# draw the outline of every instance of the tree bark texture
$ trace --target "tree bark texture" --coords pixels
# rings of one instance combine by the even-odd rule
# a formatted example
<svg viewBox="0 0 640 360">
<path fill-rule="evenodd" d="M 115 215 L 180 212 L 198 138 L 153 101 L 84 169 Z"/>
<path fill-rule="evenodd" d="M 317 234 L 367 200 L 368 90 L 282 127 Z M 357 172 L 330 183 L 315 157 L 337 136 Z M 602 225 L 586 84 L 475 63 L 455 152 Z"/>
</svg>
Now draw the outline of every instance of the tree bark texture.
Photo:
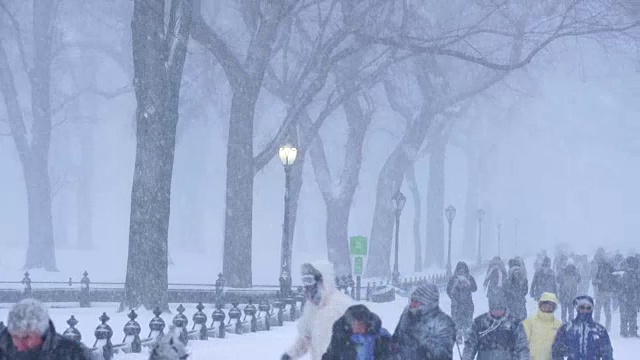
<svg viewBox="0 0 640 360">
<path fill-rule="evenodd" d="M 434 142 L 430 155 L 429 162 L 429 177 L 427 199 L 427 221 L 425 255 L 425 264 L 432 265 L 443 266 L 445 253 L 444 206 L 445 188 L 445 161 L 447 141 L 441 137 Z"/>
<path fill-rule="evenodd" d="M 465 213 L 463 253 L 463 257 L 468 260 L 475 259 L 477 257 L 478 223 L 478 219 L 477 212 L 479 208 L 479 198 L 480 176 L 476 157 L 471 156 L 467 156 L 467 185 L 465 199 Z"/>
<path fill-rule="evenodd" d="M 192 8 L 190 0 L 176 0 L 171 2 L 169 23 L 165 32 L 165 0 L 135 0 L 132 27 L 134 69 L 135 77 L 134 82 L 137 102 L 136 119 L 136 156 L 131 201 L 129 245 L 124 305 L 132 309 L 141 305 L 148 309 L 158 306 L 164 310 L 168 310 L 167 294 L 168 284 L 168 233 L 170 210 L 171 185 L 178 117 L 180 87 L 190 29 Z"/>
<path fill-rule="evenodd" d="M 415 175 L 415 163 L 408 167 L 406 173 L 406 177 L 407 183 L 411 191 L 414 207 L 413 233 L 414 243 L 414 272 L 422 272 L 423 270 L 422 247 L 420 230 L 422 211 L 419 187 Z"/>
</svg>

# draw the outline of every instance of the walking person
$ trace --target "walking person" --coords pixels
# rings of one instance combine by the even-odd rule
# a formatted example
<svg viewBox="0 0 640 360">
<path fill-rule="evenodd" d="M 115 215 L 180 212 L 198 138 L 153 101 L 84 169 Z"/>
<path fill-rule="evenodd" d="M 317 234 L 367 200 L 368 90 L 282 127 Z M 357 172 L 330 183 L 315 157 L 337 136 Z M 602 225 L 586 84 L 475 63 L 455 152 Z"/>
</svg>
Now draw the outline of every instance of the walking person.
<svg viewBox="0 0 640 360">
<path fill-rule="evenodd" d="M 509 261 L 509 267 L 507 279 L 505 283 L 505 293 L 509 312 L 516 318 L 521 321 L 527 317 L 526 298 L 529 289 L 528 280 L 526 276 L 526 270 L 524 270 L 524 265 L 519 259 L 515 258 L 510 260 Z"/>
<path fill-rule="evenodd" d="M 616 279 L 614 273 L 613 275 L 614 270 L 610 262 L 603 256 L 596 258 L 596 272 L 592 282 L 594 287 L 595 305 L 594 318 L 596 322 L 600 322 L 601 312 L 604 311 L 606 320 L 605 325 L 606 329 L 610 331 L 611 324 L 612 298 L 612 294 L 615 288 Z"/>
<path fill-rule="evenodd" d="M 508 313 L 505 297 L 495 295 L 489 303 L 490 310 L 489 312 L 479 316 L 474 321 L 468 336 L 465 341 L 463 360 L 530 360 L 530 353 L 526 335 L 522 322 L 517 319 Z"/>
<path fill-rule="evenodd" d="M 498 296 L 504 296 L 504 284 L 508 275 L 505 266 L 504 262 L 498 257 L 494 257 L 490 262 L 487 271 L 483 285 L 485 289 L 489 303 L 494 298 Z"/>
<path fill-rule="evenodd" d="M 470 274 L 468 266 L 465 262 L 459 262 L 456 266 L 455 273 L 449 280 L 446 290 L 447 294 L 451 300 L 451 316 L 456 325 L 457 333 L 457 342 L 461 343 L 465 335 L 468 331 L 473 321 L 474 305 L 472 297 L 472 293 L 477 292 L 477 285 L 474 277 Z"/>
<path fill-rule="evenodd" d="M 557 334 L 552 349 L 553 360 L 559 360 L 563 359 L 574 360 L 613 360 L 613 350 L 607 330 L 593 319 L 593 312 L 594 300 L 589 296 L 583 295 L 576 298 L 574 302 L 577 312 L 575 319 L 562 325 Z"/>
<path fill-rule="evenodd" d="M 294 343 L 288 351 L 282 355 L 281 360 L 293 360 L 301 358 L 308 353 L 311 353 L 311 360 L 321 360 L 323 355 L 327 350 L 332 338 L 333 325 L 353 303 L 351 299 L 336 289 L 333 265 L 325 260 L 303 264 L 301 270 L 306 300 L 306 304 L 297 325 L 298 334 Z"/>
<path fill-rule="evenodd" d="M 344 315 L 334 323 L 330 345 L 325 353 L 322 357 L 322 360 L 389 360 L 393 359 L 391 343 L 391 335 L 386 329 L 382 327 L 382 323 L 379 317 L 368 309 L 365 305 L 359 304 L 348 308 Z"/>
<path fill-rule="evenodd" d="M 640 275 L 638 258 L 634 256 L 629 256 L 626 261 L 626 269 L 623 274 L 620 289 L 620 333 L 622 337 L 638 337 L 638 325 L 637 321 L 638 309 L 640 305 Z"/>
<path fill-rule="evenodd" d="M 554 313 L 557 308 L 559 301 L 555 294 L 546 292 L 542 294 L 538 303 L 538 307 L 539 311 L 534 315 L 526 319 L 523 323 L 529 344 L 530 351 L 532 360 L 552 360 L 552 346 L 558 331 L 563 323 L 555 317 Z"/>
<path fill-rule="evenodd" d="M 576 298 L 579 284 L 581 280 L 581 276 L 572 259 L 569 259 L 565 268 L 561 270 L 557 277 L 558 287 L 558 296 L 560 301 L 562 322 L 566 322 L 572 320 L 574 316 L 573 309 L 574 311 L 573 300 Z"/>
<path fill-rule="evenodd" d="M 543 261 L 540 269 L 535 273 L 531 284 L 530 295 L 534 300 L 538 301 L 543 292 L 557 293 L 557 288 L 556 277 L 555 273 L 551 267 L 551 259 L 547 256 Z"/>
<path fill-rule="evenodd" d="M 94 358 L 90 350 L 81 343 L 63 336 L 57 333 L 45 307 L 41 302 L 33 299 L 24 299 L 13 306 L 8 315 L 7 325 L 0 335 L 0 360 L 85 360 L 89 360 Z"/>
<path fill-rule="evenodd" d="M 394 342 L 398 349 L 399 359 L 424 360 L 449 360 L 453 358 L 453 349 L 456 339 L 455 322 L 439 308 L 439 290 L 435 284 L 425 284 L 418 287 L 411 293 L 409 305 L 405 309 L 402 314 L 393 336 Z"/>
</svg>

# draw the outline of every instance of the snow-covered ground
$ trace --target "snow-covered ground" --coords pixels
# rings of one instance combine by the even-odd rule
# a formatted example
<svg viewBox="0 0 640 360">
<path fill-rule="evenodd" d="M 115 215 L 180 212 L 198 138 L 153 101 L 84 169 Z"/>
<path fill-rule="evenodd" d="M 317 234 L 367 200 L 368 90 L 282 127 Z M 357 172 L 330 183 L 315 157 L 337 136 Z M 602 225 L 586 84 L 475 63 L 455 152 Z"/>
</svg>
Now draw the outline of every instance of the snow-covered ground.
<svg viewBox="0 0 640 360">
<path fill-rule="evenodd" d="M 212 339 L 205 341 L 190 341 L 189 348 L 192 360 L 219 359 L 255 359 L 258 354 L 260 358 L 269 359 L 278 359 L 293 341 L 296 335 L 295 323 L 285 323 L 285 327 L 273 327 L 271 331 L 252 333 L 242 335 L 228 334 L 226 339 Z M 66 330 L 66 321 L 72 313 L 79 321 L 77 327 L 81 332 L 85 343 L 91 346 L 95 340 L 93 333 L 99 322 L 98 318 L 104 311 L 112 318 L 109 322 L 114 331 L 113 344 L 122 341 L 123 334 L 122 329 L 127 320 L 125 313 L 116 313 L 117 304 L 95 304 L 93 308 L 72 308 L 56 307 L 53 303 L 50 310 L 51 316 L 60 332 Z M 640 352 L 640 339 L 624 339 L 619 336 L 619 313 L 614 311 L 611 335 L 613 343 L 615 359 L 626 360 L 638 359 Z M 386 328 L 392 333 L 407 300 L 399 297 L 395 302 L 381 304 L 365 303 L 381 317 Z M 481 288 L 474 296 L 474 301 L 476 305 L 476 315 L 487 310 L 487 300 L 484 292 Z M 141 311 L 138 320 L 143 328 L 143 335 L 148 335 L 148 324 L 153 315 L 146 311 Z M 148 355 L 144 354 L 125 354 L 116 356 L 116 359 L 127 360 L 137 360 L 146 359 Z M 442 293 L 441 298 L 441 307 L 448 313 L 450 308 L 450 300 Z M 185 313 L 190 320 L 195 310 L 195 304 L 184 304 L 187 309 Z M 0 306 L 0 319 L 6 319 L 9 304 Z M 536 311 L 536 304 L 529 298 L 528 309 L 530 314 Z M 168 323 L 172 321 L 173 315 L 163 315 L 163 319 Z M 210 316 L 213 309 L 210 305 L 204 311 Z M 457 350 L 453 350 L 456 354 L 453 358 L 458 359 Z M 172 309 L 176 308 L 178 304 L 171 304 Z M 478 284 L 482 282 L 482 277 L 478 277 Z"/>
</svg>

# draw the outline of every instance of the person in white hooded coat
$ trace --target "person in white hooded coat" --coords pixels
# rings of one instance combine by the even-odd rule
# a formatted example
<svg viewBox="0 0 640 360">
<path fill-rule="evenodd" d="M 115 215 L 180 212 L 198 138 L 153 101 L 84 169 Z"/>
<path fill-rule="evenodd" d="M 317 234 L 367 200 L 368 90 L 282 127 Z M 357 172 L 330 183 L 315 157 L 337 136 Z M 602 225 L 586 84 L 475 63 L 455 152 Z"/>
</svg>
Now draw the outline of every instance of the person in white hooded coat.
<svg viewBox="0 0 640 360">
<path fill-rule="evenodd" d="M 335 277 L 332 263 L 325 261 L 302 264 L 302 280 L 305 290 L 306 303 L 300 319 L 297 326 L 298 332 L 295 342 L 287 352 L 281 356 L 281 360 L 291 360 L 298 359 L 310 352 L 312 360 L 321 360 L 331 341 L 333 324 L 341 317 L 350 306 L 354 304 L 353 300 L 339 291 L 335 285 Z"/>
</svg>

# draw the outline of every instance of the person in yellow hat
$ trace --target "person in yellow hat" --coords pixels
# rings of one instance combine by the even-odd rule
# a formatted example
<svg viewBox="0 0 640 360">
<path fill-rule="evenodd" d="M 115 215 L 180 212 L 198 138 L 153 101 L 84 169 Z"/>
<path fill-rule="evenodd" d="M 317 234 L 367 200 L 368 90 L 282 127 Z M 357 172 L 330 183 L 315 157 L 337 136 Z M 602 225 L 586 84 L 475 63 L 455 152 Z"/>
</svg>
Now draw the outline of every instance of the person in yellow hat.
<svg viewBox="0 0 640 360">
<path fill-rule="evenodd" d="M 555 294 L 546 292 L 541 295 L 538 303 L 539 309 L 538 313 L 524 320 L 523 323 L 529 344 L 531 357 L 531 360 L 552 360 L 552 348 L 557 332 L 563 323 L 554 316 L 554 312 L 558 305 L 559 301 Z"/>
</svg>

